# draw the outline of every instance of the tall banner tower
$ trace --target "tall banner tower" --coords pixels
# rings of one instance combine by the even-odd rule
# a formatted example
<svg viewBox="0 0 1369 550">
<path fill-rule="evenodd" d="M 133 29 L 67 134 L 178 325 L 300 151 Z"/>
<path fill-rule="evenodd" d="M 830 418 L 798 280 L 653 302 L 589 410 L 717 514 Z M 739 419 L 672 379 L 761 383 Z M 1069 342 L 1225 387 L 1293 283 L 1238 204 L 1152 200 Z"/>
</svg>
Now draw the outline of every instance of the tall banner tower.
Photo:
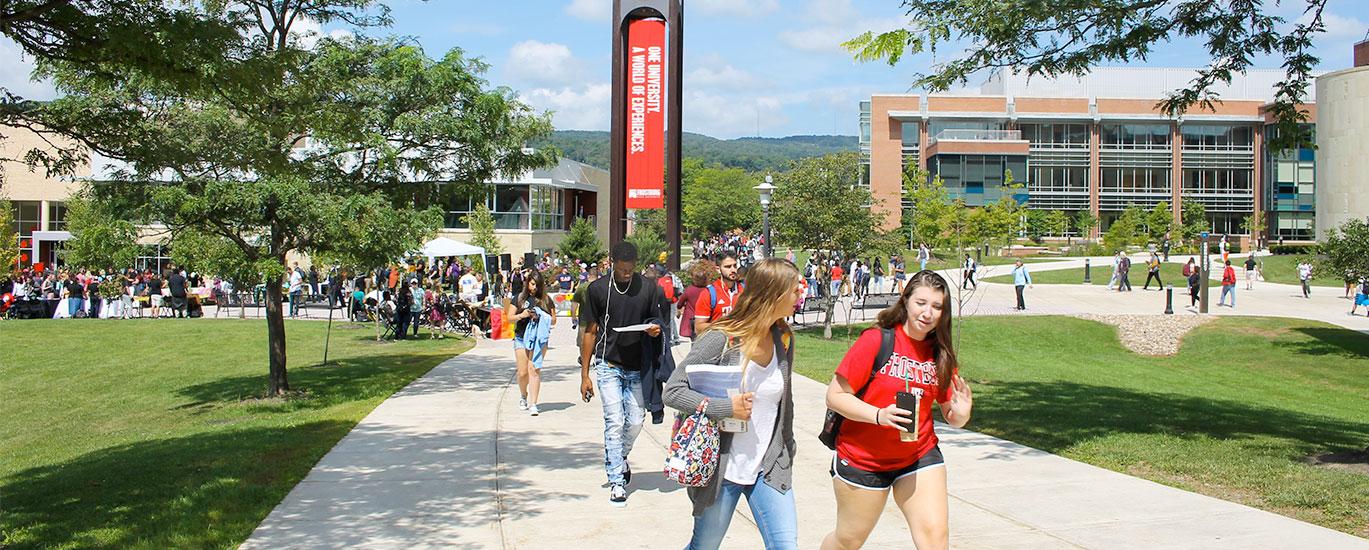
<svg viewBox="0 0 1369 550">
<path fill-rule="evenodd" d="M 610 244 L 626 238 L 627 210 L 665 209 L 666 217 L 667 266 L 677 270 L 680 264 L 681 162 L 681 133 L 683 17 L 683 0 L 613 0 L 610 189 Z M 643 258 L 643 262 L 655 262 L 655 258 Z"/>
</svg>

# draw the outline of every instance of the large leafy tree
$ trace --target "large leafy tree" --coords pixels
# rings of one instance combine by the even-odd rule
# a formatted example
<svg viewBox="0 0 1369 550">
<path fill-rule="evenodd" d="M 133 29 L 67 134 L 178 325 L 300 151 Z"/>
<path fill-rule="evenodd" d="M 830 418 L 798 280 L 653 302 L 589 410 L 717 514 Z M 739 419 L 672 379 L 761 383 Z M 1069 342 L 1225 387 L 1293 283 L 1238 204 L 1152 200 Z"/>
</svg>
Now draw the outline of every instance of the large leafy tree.
<svg viewBox="0 0 1369 550">
<path fill-rule="evenodd" d="M 725 168 L 717 165 L 709 166 L 696 159 L 685 159 L 682 167 L 683 193 L 682 224 L 689 238 L 699 238 L 715 235 L 738 228 L 749 229 L 761 219 L 761 213 L 758 194 L 753 187 L 759 183 L 758 178 L 739 168 Z"/>
<path fill-rule="evenodd" d="M 554 161 L 548 153 L 522 150 L 525 141 L 550 131 L 549 121 L 515 100 L 507 89 L 489 89 L 479 75 L 488 67 L 455 49 L 439 59 L 429 58 L 417 45 L 404 41 L 362 37 L 322 38 L 308 36 L 296 29 L 306 21 L 346 23 L 361 29 L 387 22 L 387 11 L 370 0 L 215 0 L 183 5 L 180 11 L 208 27 L 231 29 L 231 40 L 198 55 L 197 79 L 147 69 L 137 58 L 93 65 L 77 60 L 39 58 L 40 71 L 53 76 L 65 96 L 27 112 L 48 127 L 61 129 L 95 151 L 126 164 L 96 191 L 100 199 L 117 203 L 139 220 L 163 222 L 173 234 L 222 239 L 210 249 L 226 271 L 240 274 L 255 269 L 265 284 L 270 366 L 268 394 L 288 392 L 281 284 L 287 252 L 351 256 L 369 263 L 414 249 L 442 223 L 438 204 L 452 193 L 475 193 L 496 173 L 519 173 Z M 150 28 L 146 32 L 177 35 L 173 28 Z"/>
<path fill-rule="evenodd" d="M 0 196 L 0 281 L 8 280 L 16 269 L 19 262 L 19 245 L 18 234 L 14 229 L 12 221 L 12 203 Z"/>
<path fill-rule="evenodd" d="M 1359 219 L 1351 219 L 1340 226 L 1329 230 L 1319 248 L 1324 259 L 1322 263 L 1325 269 L 1321 269 L 1323 275 L 1329 275 L 1335 277 L 1343 277 L 1349 274 L 1364 276 L 1369 273 L 1369 224 Z"/>
<path fill-rule="evenodd" d="M 1271 3 L 1248 0 L 1041 0 L 1006 3 L 999 0 L 901 0 L 909 22 L 907 27 L 881 33 L 866 32 L 843 44 L 862 60 L 880 60 L 895 64 L 906 55 L 932 51 L 951 42 L 966 42 L 970 46 L 916 76 L 914 86 L 942 92 L 982 70 L 1000 68 L 1025 71 L 1029 75 L 1082 75 L 1101 63 L 1123 63 L 1145 60 L 1157 43 L 1190 39 L 1202 42 L 1209 62 L 1186 87 L 1171 92 L 1158 106 L 1168 115 L 1181 115 L 1195 105 L 1208 109 L 1221 99 L 1216 90 L 1253 65 L 1258 57 L 1270 55 L 1282 58 L 1287 77 L 1275 86 L 1272 110 L 1280 132 L 1270 145 L 1280 149 L 1311 142 L 1310 130 L 1303 125 L 1309 114 L 1296 106 L 1305 100 L 1318 58 L 1311 53 L 1313 36 L 1325 31 L 1322 14 L 1327 0 L 1301 0 L 1306 5 L 1305 16 L 1292 24 L 1271 13 Z"/>
<path fill-rule="evenodd" d="M 597 237 L 594 224 L 585 218 L 577 218 L 569 231 L 559 244 L 557 248 L 560 253 L 572 259 L 592 265 L 600 261 L 606 254 L 603 244 Z"/>
<path fill-rule="evenodd" d="M 795 163 L 792 169 L 777 178 L 779 185 L 774 195 L 772 207 L 772 230 L 775 241 L 797 249 L 815 250 L 838 254 L 844 257 L 857 257 L 877 253 L 887 254 L 894 239 L 883 231 L 884 215 L 874 208 L 870 208 L 872 197 L 868 189 L 857 184 L 859 176 L 859 157 L 854 153 L 842 153 L 806 159 Z M 829 299 L 823 336 L 830 339 L 833 305 Z"/>
</svg>

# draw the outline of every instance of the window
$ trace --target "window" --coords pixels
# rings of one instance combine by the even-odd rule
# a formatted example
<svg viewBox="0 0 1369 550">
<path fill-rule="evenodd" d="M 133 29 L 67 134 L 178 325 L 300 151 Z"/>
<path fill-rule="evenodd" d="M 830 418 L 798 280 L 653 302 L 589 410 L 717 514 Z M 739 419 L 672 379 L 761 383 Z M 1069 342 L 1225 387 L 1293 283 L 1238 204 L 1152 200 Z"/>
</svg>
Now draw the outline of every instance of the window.
<svg viewBox="0 0 1369 550">
<path fill-rule="evenodd" d="M 980 121 L 938 120 L 933 120 L 929 126 L 929 137 L 934 138 L 943 130 L 952 129 L 987 130 L 1000 130 L 1004 128 L 1002 122 Z"/>
<path fill-rule="evenodd" d="M 1106 167 L 1101 170 L 1102 176 L 1100 193 L 1139 193 L 1166 194 L 1170 193 L 1170 170 L 1161 168 L 1110 167 Z"/>
<path fill-rule="evenodd" d="M 41 230 L 41 201 L 11 201 L 12 219 L 11 225 L 21 238 L 27 238 L 32 236 L 33 232 Z"/>
<path fill-rule="evenodd" d="M 67 226 L 66 217 L 67 219 L 67 208 L 64 202 L 56 201 L 52 201 L 48 203 L 48 230 L 55 231 L 59 231 L 66 230 Z"/>
<path fill-rule="evenodd" d="M 974 195 L 965 197 L 970 205 L 976 206 L 995 201 L 1009 190 L 1003 188 L 1005 181 L 1005 171 L 1012 171 L 1014 183 L 1021 183 L 1027 173 L 1026 157 L 997 155 L 967 155 L 945 154 L 935 156 L 931 162 L 935 175 L 940 176 L 944 184 L 953 197 L 959 194 Z"/>
<path fill-rule="evenodd" d="M 914 147 L 919 145 L 920 141 L 920 125 L 915 122 L 902 122 L 901 129 L 902 134 L 901 138 L 903 147 Z"/>
<path fill-rule="evenodd" d="M 1184 124 L 1181 128 L 1183 139 L 1183 148 L 1190 149 L 1225 150 L 1249 148 L 1253 147 L 1253 127 L 1246 126 Z"/>
<path fill-rule="evenodd" d="M 1089 132 L 1086 124 L 1062 123 L 1031 123 L 1020 125 L 1023 138 L 1031 143 L 1032 147 L 1075 147 L 1084 148 L 1089 146 Z"/>
<path fill-rule="evenodd" d="M 1170 126 L 1166 124 L 1102 124 L 1101 129 L 1101 142 L 1106 147 L 1128 149 L 1167 148 L 1170 144 Z"/>
<path fill-rule="evenodd" d="M 151 270 L 159 274 L 170 265 L 171 261 L 169 248 L 163 244 L 159 243 L 150 245 L 142 245 L 141 250 L 135 261 L 135 267 L 140 271 Z"/>
</svg>

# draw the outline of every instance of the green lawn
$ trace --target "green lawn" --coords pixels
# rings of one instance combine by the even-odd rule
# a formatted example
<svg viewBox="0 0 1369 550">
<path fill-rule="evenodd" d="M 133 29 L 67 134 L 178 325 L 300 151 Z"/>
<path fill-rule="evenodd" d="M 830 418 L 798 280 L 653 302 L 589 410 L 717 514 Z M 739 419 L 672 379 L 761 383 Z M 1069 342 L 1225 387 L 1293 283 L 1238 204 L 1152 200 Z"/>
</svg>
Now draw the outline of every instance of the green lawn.
<svg viewBox="0 0 1369 550">
<path fill-rule="evenodd" d="M 1297 274 L 1296 267 L 1298 263 L 1305 256 L 1297 255 L 1280 255 L 1276 256 L 1260 256 L 1256 260 L 1262 264 L 1261 268 L 1266 281 L 1296 285 L 1300 284 Z M 1344 288 L 1344 283 L 1338 274 L 1313 271 L 1312 286 Z M 1237 267 L 1243 270 L 1243 258 Z M 1234 259 L 1232 265 L 1237 265 Z"/>
<path fill-rule="evenodd" d="M 1303 460 L 1310 455 L 1364 449 L 1369 442 L 1369 339 L 1357 332 L 1310 321 L 1267 318 L 1221 318 L 1188 334 L 1177 357 L 1141 357 L 1121 347 L 1111 326 L 1067 317 L 985 317 L 966 319 L 959 337 L 963 373 L 973 386 L 977 406 L 969 428 L 1063 456 L 1195 492 L 1249 505 L 1360 536 L 1369 538 L 1369 475 L 1309 466 Z M 804 331 L 796 345 L 796 365 L 801 373 L 825 384 L 855 335 L 847 338 L 845 327 L 837 327 L 832 341 L 821 341 L 820 332 Z"/>
<path fill-rule="evenodd" d="M 1046 271 L 1036 271 L 1028 268 L 1033 284 L 1082 284 L 1084 276 L 1084 268 L 1077 268 Z M 1182 274 L 1182 265 L 1169 263 L 1161 263 L 1161 278 L 1164 283 L 1173 285 L 1178 289 L 1186 288 L 1187 283 Z M 1110 261 L 1102 265 L 1092 265 L 1090 274 L 1093 285 L 1107 286 L 1112 270 Z M 1143 263 L 1133 258 L 1134 262 L 1128 277 L 1134 289 L 1141 289 L 1146 281 L 1147 271 Z M 983 282 L 1013 284 L 1013 279 L 1011 273 L 985 278 Z"/>
<path fill-rule="evenodd" d="M 228 548 L 237 546 L 329 449 L 381 401 L 447 358 L 471 348 L 469 339 L 452 339 L 378 343 L 370 326 L 334 323 L 328 366 L 316 366 L 321 360 L 325 323 L 287 322 L 290 383 L 299 395 L 289 399 L 259 399 L 267 382 L 265 326 L 261 320 L 148 320 L 126 321 L 24 321 L 0 323 L 0 347 L 9 359 L 0 364 L 0 484 L 0 548 Z"/>
</svg>

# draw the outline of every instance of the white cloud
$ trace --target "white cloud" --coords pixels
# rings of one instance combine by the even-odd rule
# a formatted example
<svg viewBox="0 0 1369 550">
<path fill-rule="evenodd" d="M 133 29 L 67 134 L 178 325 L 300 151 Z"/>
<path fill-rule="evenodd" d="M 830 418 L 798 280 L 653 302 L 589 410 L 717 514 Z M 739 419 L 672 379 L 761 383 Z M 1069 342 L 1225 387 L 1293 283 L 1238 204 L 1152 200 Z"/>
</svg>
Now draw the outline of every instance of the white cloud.
<svg viewBox="0 0 1369 550">
<path fill-rule="evenodd" d="M 759 133 L 763 135 L 787 125 L 789 121 L 780 99 L 767 96 L 754 97 L 746 96 L 720 95 L 702 91 L 686 91 L 682 113 L 684 130 L 720 138 L 733 138 L 743 136 L 753 136 Z"/>
<path fill-rule="evenodd" d="M 588 66 L 582 61 L 575 57 L 568 46 L 556 43 L 546 43 L 534 40 L 526 40 L 511 47 L 505 67 L 511 77 L 536 86 L 564 86 L 574 84 L 582 80 Z"/>
<path fill-rule="evenodd" d="M 520 92 L 521 99 L 539 111 L 553 111 L 553 124 L 556 129 L 602 130 L 608 129 L 611 97 L 611 86 L 607 83 L 595 83 L 585 85 L 554 88 L 538 88 Z"/>
<path fill-rule="evenodd" d="M 691 0 L 688 4 L 687 10 L 696 10 L 703 15 L 752 17 L 767 14 L 777 10 L 779 6 L 778 0 Z"/>
<path fill-rule="evenodd" d="M 34 60 L 25 54 L 19 46 L 8 38 L 0 37 L 0 59 L 12 60 L 0 64 L 0 88 L 5 88 L 11 93 L 26 99 L 41 100 L 48 100 L 56 98 L 58 94 L 51 80 L 47 79 L 37 81 L 31 80 L 31 74 L 35 67 Z"/>
<path fill-rule="evenodd" d="M 604 22 L 607 24 L 612 16 L 612 0 L 572 0 L 568 6 L 564 9 L 565 13 L 574 17 L 590 21 Z"/>
<path fill-rule="evenodd" d="M 697 87 L 724 90 L 742 90 L 754 88 L 760 85 L 760 81 L 747 71 L 738 69 L 730 64 L 724 64 L 720 66 L 702 66 L 690 71 L 684 78 L 687 87 Z"/>
<path fill-rule="evenodd" d="M 831 53 L 849 55 L 841 46 L 841 44 L 867 31 L 884 32 L 902 27 L 902 20 L 897 17 L 862 17 L 858 10 L 852 5 L 850 0 L 810 0 L 804 11 L 803 18 L 811 23 L 809 27 L 793 30 L 781 31 L 778 35 L 779 40 L 788 47 L 798 51 L 812 53 Z"/>
</svg>

